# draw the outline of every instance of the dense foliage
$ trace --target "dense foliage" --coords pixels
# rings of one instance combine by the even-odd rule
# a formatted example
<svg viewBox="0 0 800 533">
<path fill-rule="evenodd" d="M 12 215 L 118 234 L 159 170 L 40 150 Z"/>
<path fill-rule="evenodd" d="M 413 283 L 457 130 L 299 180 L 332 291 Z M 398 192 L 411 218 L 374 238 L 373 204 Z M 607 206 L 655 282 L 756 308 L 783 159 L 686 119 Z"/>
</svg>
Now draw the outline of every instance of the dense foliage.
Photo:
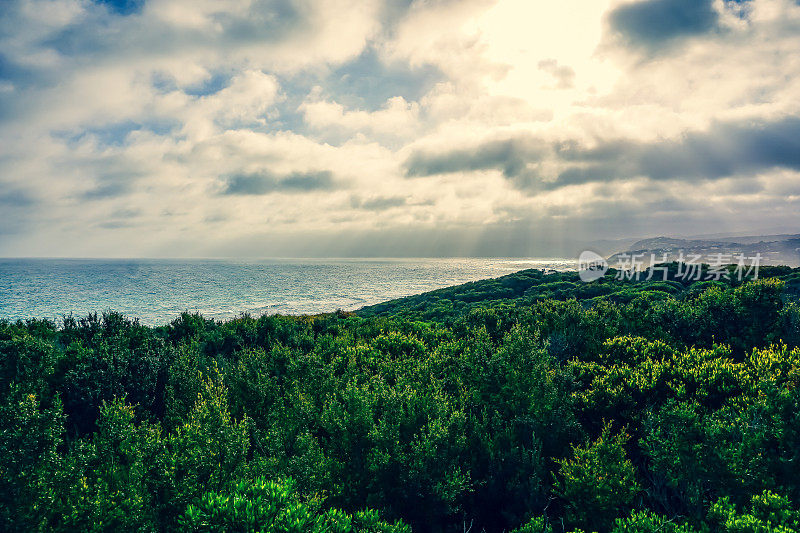
<svg viewBox="0 0 800 533">
<path fill-rule="evenodd" d="M 112 312 L 54 323 L 41 320 L 0 323 L 0 531 L 78 531 L 481 532 L 800 532 L 800 308 L 795 300 L 800 270 L 765 269 L 759 281 L 615 281 L 612 274 L 593 284 L 581 284 L 575 275 L 528 271 L 367 308 L 357 314 L 339 313 L 315 317 L 245 316 L 222 323 L 185 313 L 167 326 L 150 328 Z"/>
</svg>

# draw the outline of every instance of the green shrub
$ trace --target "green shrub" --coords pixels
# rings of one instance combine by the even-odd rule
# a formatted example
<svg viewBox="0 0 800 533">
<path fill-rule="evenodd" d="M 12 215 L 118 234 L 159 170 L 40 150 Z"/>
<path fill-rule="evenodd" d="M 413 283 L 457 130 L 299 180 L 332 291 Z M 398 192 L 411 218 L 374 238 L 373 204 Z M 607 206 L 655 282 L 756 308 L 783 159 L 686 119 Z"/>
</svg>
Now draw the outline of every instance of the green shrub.
<svg viewBox="0 0 800 533">
<path fill-rule="evenodd" d="M 636 480 L 636 469 L 628 458 L 625 450 L 629 437 L 624 431 L 613 434 L 610 423 L 606 425 L 598 439 L 583 446 L 574 447 L 572 456 L 561 461 L 558 478 L 556 482 L 556 492 L 564 503 L 566 520 L 573 526 L 585 528 L 606 530 L 622 512 L 629 510 L 640 488 Z"/>
</svg>

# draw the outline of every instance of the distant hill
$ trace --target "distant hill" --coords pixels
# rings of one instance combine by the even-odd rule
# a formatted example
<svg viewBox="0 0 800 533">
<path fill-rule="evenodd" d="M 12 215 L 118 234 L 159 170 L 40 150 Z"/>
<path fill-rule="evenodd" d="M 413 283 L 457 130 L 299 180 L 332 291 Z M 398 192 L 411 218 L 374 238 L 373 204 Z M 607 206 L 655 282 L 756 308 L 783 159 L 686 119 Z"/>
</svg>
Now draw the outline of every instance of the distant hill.
<svg viewBox="0 0 800 533">
<path fill-rule="evenodd" d="M 750 258 L 760 254 L 762 265 L 775 265 L 800 266 L 800 234 L 782 235 L 721 238 L 712 240 L 700 239 L 682 239 L 666 237 L 659 237 L 640 240 L 632 244 L 629 249 L 611 255 L 608 260 L 610 266 L 622 264 L 634 254 L 639 255 L 645 264 L 649 264 L 650 258 L 654 255 L 657 262 L 661 262 L 663 257 L 667 255 L 667 261 L 677 261 L 682 251 L 685 256 L 700 255 L 702 262 L 711 263 L 719 262 L 720 254 L 724 263 L 736 263 L 740 254 Z"/>
</svg>

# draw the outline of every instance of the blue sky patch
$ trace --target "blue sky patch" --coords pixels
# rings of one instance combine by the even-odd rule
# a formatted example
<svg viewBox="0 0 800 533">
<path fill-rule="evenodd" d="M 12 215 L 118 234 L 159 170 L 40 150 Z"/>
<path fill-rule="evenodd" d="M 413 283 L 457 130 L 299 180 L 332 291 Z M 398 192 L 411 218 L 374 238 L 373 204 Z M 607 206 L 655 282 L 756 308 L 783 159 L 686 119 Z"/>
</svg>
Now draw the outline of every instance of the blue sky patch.
<svg viewBox="0 0 800 533">
<path fill-rule="evenodd" d="M 109 10 L 120 15 L 129 15 L 139 13 L 144 6 L 145 0 L 95 0 L 96 3 L 107 6 Z"/>
</svg>

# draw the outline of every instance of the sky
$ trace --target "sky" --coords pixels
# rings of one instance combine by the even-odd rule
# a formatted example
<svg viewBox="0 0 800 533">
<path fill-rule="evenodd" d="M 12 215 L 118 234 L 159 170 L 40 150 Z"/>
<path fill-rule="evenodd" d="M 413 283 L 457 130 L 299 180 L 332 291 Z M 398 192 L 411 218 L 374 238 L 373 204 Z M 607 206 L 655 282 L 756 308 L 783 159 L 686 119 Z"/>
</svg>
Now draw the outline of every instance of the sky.
<svg viewBox="0 0 800 533">
<path fill-rule="evenodd" d="M 800 2 L 791 0 L 148 0 L 0 0 L 0 257 L 289 257 L 563 256 L 598 241 L 667 235 L 800 233 Z"/>
</svg>

